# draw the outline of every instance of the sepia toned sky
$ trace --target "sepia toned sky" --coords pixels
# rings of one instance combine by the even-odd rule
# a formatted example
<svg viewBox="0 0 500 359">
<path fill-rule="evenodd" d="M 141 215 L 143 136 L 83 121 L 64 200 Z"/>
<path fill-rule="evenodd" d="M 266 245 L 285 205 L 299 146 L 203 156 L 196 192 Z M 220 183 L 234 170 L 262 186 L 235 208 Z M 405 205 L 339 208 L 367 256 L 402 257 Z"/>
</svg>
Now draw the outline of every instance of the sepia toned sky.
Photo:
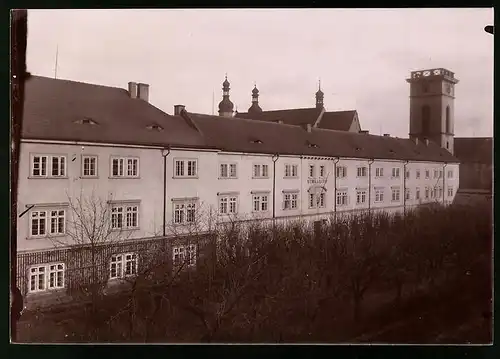
<svg viewBox="0 0 500 359">
<path fill-rule="evenodd" d="M 240 112 L 246 112 L 251 103 L 251 91 L 255 81 L 260 91 L 260 106 L 265 110 L 315 106 L 314 96 L 320 78 L 327 111 L 357 109 L 362 127 L 375 134 L 386 133 L 401 137 L 408 137 L 409 105 L 409 84 L 405 81 L 411 71 L 437 67 L 450 69 L 460 81 L 456 88 L 455 113 L 455 136 L 493 136 L 493 54 L 494 36 L 483 31 L 485 26 L 493 23 L 493 9 L 458 9 L 257 9 L 235 10 L 230 9 L 190 10 L 29 10 L 27 63 L 28 71 L 36 75 L 54 77 L 56 51 L 58 47 L 57 78 L 125 88 L 129 81 L 150 83 L 150 102 L 167 113 L 172 113 L 174 104 L 184 104 L 189 112 L 212 113 L 215 92 L 215 114 L 222 95 L 221 87 L 226 72 L 231 85 L 231 99 Z"/>
</svg>

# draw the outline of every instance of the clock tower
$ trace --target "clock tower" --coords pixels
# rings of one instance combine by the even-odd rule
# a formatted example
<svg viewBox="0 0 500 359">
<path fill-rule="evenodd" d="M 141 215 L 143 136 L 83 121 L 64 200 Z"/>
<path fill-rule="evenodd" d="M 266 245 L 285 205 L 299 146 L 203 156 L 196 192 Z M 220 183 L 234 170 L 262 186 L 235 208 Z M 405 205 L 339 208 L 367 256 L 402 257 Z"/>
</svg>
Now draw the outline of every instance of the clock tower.
<svg viewBox="0 0 500 359">
<path fill-rule="evenodd" d="M 441 68 L 411 72 L 410 78 L 406 80 L 410 85 L 410 114 L 409 137 L 413 140 L 417 139 L 422 140 L 427 139 L 436 143 L 453 154 L 454 126 L 454 110 L 455 86 L 459 81 L 454 77 L 454 73 L 448 70 Z"/>
</svg>

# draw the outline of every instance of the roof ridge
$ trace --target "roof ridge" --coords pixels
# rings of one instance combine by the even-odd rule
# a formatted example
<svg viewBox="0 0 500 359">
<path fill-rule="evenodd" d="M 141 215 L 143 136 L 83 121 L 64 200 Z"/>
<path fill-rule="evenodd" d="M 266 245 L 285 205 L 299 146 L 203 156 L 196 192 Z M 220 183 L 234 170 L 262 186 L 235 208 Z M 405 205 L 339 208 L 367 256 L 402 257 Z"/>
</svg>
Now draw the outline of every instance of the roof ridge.
<svg viewBox="0 0 500 359">
<path fill-rule="evenodd" d="M 76 84 L 80 84 L 98 87 L 127 91 L 125 88 L 120 87 L 103 85 L 80 81 L 71 80 L 58 78 L 53 78 L 45 76 L 31 74 L 29 78 L 26 80 L 28 81 L 32 78 L 39 78 L 41 79 L 55 81 L 72 83 Z"/>
</svg>

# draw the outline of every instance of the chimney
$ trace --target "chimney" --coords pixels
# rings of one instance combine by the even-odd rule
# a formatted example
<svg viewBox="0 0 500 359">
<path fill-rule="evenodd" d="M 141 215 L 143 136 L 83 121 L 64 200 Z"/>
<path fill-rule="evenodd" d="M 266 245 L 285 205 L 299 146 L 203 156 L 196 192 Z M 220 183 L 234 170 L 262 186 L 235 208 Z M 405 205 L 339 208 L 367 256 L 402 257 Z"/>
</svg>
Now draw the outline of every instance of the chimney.
<svg viewBox="0 0 500 359">
<path fill-rule="evenodd" d="M 149 101 L 149 84 L 139 83 L 137 85 L 137 98 L 138 98 L 147 102 Z"/>
<path fill-rule="evenodd" d="M 135 82 L 129 82 L 128 85 L 128 90 L 130 97 L 134 99 L 137 98 L 137 83 Z"/>
<path fill-rule="evenodd" d="M 426 138 L 424 140 L 426 146 L 430 145 L 429 144 L 429 140 L 430 139 Z"/>
<path fill-rule="evenodd" d="M 307 132 L 311 133 L 312 131 L 312 126 L 309 122 L 306 127 L 307 131 Z"/>
<path fill-rule="evenodd" d="M 174 105 L 174 115 L 181 115 L 182 110 L 185 110 L 185 106 L 183 105 Z"/>
<path fill-rule="evenodd" d="M 367 130 L 360 130 L 359 133 L 362 134 L 369 134 L 369 131 Z"/>
<path fill-rule="evenodd" d="M 414 141 L 415 139 L 415 144 L 418 145 L 419 144 L 419 140 L 418 137 L 415 137 Z"/>
<path fill-rule="evenodd" d="M 390 134 L 386 134 L 388 133 L 384 134 L 383 133 L 383 137 L 390 137 Z"/>
</svg>

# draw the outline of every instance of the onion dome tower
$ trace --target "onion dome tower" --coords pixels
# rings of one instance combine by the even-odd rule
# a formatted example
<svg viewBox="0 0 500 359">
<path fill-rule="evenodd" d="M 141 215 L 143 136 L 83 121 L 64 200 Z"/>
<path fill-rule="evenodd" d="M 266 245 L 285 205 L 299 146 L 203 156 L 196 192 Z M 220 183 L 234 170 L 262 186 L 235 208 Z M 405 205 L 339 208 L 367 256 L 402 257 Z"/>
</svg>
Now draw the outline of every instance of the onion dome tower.
<svg viewBox="0 0 500 359">
<path fill-rule="evenodd" d="M 257 85 L 254 85 L 254 89 L 252 91 L 252 104 L 248 111 L 249 114 L 253 114 L 262 113 L 262 110 L 259 105 L 258 100 L 259 95 L 259 91 L 256 86 Z"/>
<path fill-rule="evenodd" d="M 321 90 L 321 83 L 319 80 L 319 86 L 318 90 L 315 95 L 316 97 L 316 108 L 318 109 L 322 109 L 324 106 L 323 99 L 324 101 L 324 94 Z"/>
<path fill-rule="evenodd" d="M 233 112 L 234 104 L 230 101 L 229 96 L 230 84 L 228 80 L 227 79 L 227 75 L 225 76 L 225 80 L 223 83 L 223 98 L 221 102 L 219 104 L 219 116 L 227 117 L 231 117 L 233 116 Z"/>
</svg>

